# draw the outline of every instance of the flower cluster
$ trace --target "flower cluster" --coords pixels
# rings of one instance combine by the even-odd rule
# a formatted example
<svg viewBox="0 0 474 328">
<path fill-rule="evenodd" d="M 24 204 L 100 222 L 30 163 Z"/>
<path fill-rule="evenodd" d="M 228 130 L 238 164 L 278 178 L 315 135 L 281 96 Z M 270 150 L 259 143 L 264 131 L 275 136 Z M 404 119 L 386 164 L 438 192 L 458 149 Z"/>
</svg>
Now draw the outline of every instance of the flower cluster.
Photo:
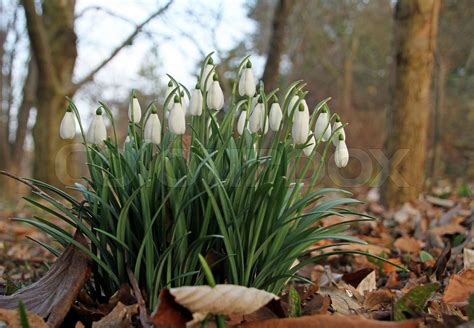
<svg viewBox="0 0 474 328">
<path fill-rule="evenodd" d="M 244 100 L 237 103 L 235 115 L 238 119 L 235 125 L 237 134 L 241 136 L 247 131 L 252 134 L 264 136 L 271 130 L 274 134 L 283 129 L 284 118 L 292 128 L 284 132 L 290 136 L 294 146 L 300 146 L 306 156 L 311 156 L 319 142 L 327 142 L 331 140 L 335 147 L 334 159 L 337 167 L 341 168 L 347 165 L 349 157 L 344 127 L 338 115 L 331 116 L 325 103 L 316 107 L 311 115 L 302 88 L 294 88 L 291 93 L 291 97 L 283 99 L 286 110 L 282 110 L 275 90 L 266 96 L 263 92 L 263 83 L 258 91 L 252 68 L 252 62 L 246 58 L 239 73 L 238 86 L 238 93 Z M 168 130 L 173 135 L 184 135 L 186 131 L 186 118 L 200 117 L 207 112 L 214 119 L 209 119 L 207 125 L 208 133 L 212 135 L 211 120 L 218 126 L 215 116 L 224 107 L 225 100 L 212 57 L 209 57 L 203 67 L 197 83 L 191 93 L 182 85 L 172 78 L 169 82 L 165 97 L 164 112 L 163 118 L 167 121 Z M 162 139 L 162 126 L 158 112 L 154 105 L 150 107 L 146 114 L 142 116 L 142 110 L 137 97 L 133 94 L 129 105 L 128 118 L 131 123 L 138 124 L 144 121 L 143 140 L 148 143 L 159 145 Z M 86 141 L 91 144 L 101 144 L 107 137 L 105 124 L 102 115 L 102 108 L 98 108 L 89 128 L 86 137 Z M 75 135 L 75 121 L 69 107 L 61 123 L 60 136 L 64 139 L 73 139 Z M 315 120 L 314 127 L 311 123 Z"/>
<path fill-rule="evenodd" d="M 206 275 L 200 262 L 201 255 L 210 260 L 209 267 L 214 270 L 216 283 L 225 283 L 258 288 L 278 294 L 302 267 L 334 252 L 313 256 L 332 244 L 318 242 L 326 239 L 337 242 L 363 242 L 346 233 L 352 223 L 372 219 L 359 218 L 322 226 L 319 221 L 330 215 L 358 217 L 348 206 L 359 202 L 347 196 L 347 192 L 334 188 L 321 188 L 316 184 L 330 150 L 335 146 L 334 160 L 338 167 L 346 167 L 349 157 L 344 126 L 339 116 L 330 112 L 327 98 L 310 108 L 304 81 L 295 81 L 285 90 L 265 90 L 263 82 L 256 81 L 249 56 L 244 58 L 230 81 L 230 89 L 223 89 L 211 53 L 203 60 L 195 87 L 189 90 L 170 75 L 164 99 L 144 106 L 132 91 L 128 111 L 128 136 L 123 145 L 117 140 L 113 111 L 104 103 L 96 110 L 88 128 L 84 128 L 77 108 L 71 100 L 60 126 L 60 138 L 74 139 L 78 123 L 84 144 L 88 176 L 71 187 L 83 195 L 81 201 L 57 188 L 36 180 L 34 184 L 56 195 L 61 201 L 44 193 L 38 193 L 54 210 L 32 199 L 32 204 L 44 209 L 84 235 L 90 243 L 90 249 L 79 243 L 69 231 L 41 218 L 23 221 L 34 225 L 51 236 L 62 245 L 75 244 L 93 260 L 93 281 L 87 289 L 98 298 L 113 295 L 122 284 L 128 281 L 128 269 L 132 271 L 151 309 L 157 304 L 161 288 L 204 284 Z M 112 128 L 106 128 L 104 115 Z"/>
</svg>

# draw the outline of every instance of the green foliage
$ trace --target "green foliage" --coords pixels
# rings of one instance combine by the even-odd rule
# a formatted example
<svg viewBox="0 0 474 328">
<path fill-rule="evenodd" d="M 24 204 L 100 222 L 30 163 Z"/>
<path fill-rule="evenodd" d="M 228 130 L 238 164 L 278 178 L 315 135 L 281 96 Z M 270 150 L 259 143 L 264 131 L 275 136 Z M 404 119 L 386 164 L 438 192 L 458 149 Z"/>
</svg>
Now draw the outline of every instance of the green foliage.
<svg viewBox="0 0 474 328">
<path fill-rule="evenodd" d="M 412 289 L 399 300 L 395 304 L 393 309 L 394 315 L 394 319 L 398 321 L 404 320 L 415 316 L 420 313 L 423 313 L 425 305 L 434 292 L 440 288 L 440 285 L 437 283 L 432 283 L 422 286 L 416 287 Z"/>
<path fill-rule="evenodd" d="M 30 326 L 28 320 L 27 314 L 23 301 L 20 300 L 18 306 L 18 310 L 20 319 L 21 327 L 24 328 L 29 328 Z"/>
<path fill-rule="evenodd" d="M 97 297 L 112 295 L 122 283 L 127 281 L 126 267 L 131 268 L 141 288 L 145 290 L 151 307 L 156 306 L 160 288 L 205 283 L 206 269 L 202 270 L 200 254 L 205 256 L 216 283 L 228 283 L 259 288 L 278 294 L 303 265 L 320 260 L 323 255 L 311 258 L 311 253 L 329 246 L 311 247 L 318 241 L 330 239 L 340 242 L 363 242 L 344 233 L 352 223 L 371 219 L 359 218 L 323 227 L 317 222 L 330 215 L 356 214 L 346 207 L 360 202 L 349 197 L 325 198 L 330 194 L 338 193 L 347 196 L 347 192 L 333 188 L 316 188 L 316 183 L 331 144 L 317 140 L 315 150 L 310 157 L 303 156 L 303 149 L 308 144 L 295 146 L 290 137 L 292 115 L 288 115 L 290 100 L 297 94 L 303 100 L 305 83 L 298 81 L 292 84 L 280 99 L 284 118 L 280 131 L 272 132 L 271 138 L 245 130 L 241 137 L 235 131 L 236 115 L 243 107 L 252 105 L 252 97 L 238 99 L 236 87 L 240 71 L 248 58 L 244 58 L 237 73 L 227 113 L 211 112 L 206 105 L 206 91 L 203 87 L 203 115 L 191 117 L 188 128 L 191 132 L 188 150 L 183 146 L 185 137 L 173 135 L 168 131 L 164 111 L 159 111 L 163 125 L 161 143 L 157 145 L 145 143 L 143 139 L 144 124 L 150 115 L 151 105 L 147 108 L 140 123 L 128 125 L 130 140 L 123 145 L 118 145 L 112 113 L 105 103 L 100 106 L 110 117 L 115 134 L 101 145 L 88 144 L 84 138 L 89 174 L 84 184 L 77 184 L 72 188 L 82 193 L 85 202 L 80 202 L 61 190 L 37 180 L 30 180 L 32 184 L 55 196 L 34 190 L 34 194 L 47 201 L 50 206 L 27 196 L 26 200 L 81 231 L 90 241 L 90 250 L 75 241 L 69 232 L 41 217 L 20 220 L 32 224 L 47 233 L 63 245 L 73 243 L 93 259 L 93 279 L 90 288 Z M 269 101 L 278 90 L 265 93 L 261 83 L 258 91 L 268 115 Z M 313 126 L 319 110 L 328 109 L 327 99 L 315 106 L 310 118 Z M 79 112 L 71 101 L 70 106 L 80 122 Z M 175 85 L 189 94 L 187 89 L 171 77 Z M 210 59 L 210 54 L 203 63 L 201 74 Z M 165 101 L 164 109 L 173 98 L 171 94 Z M 318 151 L 322 156 L 317 160 L 312 156 Z M 80 123 L 83 138 L 85 133 Z"/>
<path fill-rule="evenodd" d="M 289 290 L 288 297 L 288 313 L 289 317 L 300 317 L 301 315 L 301 299 L 299 294 L 296 289 L 292 286 L 291 286 Z"/>
</svg>

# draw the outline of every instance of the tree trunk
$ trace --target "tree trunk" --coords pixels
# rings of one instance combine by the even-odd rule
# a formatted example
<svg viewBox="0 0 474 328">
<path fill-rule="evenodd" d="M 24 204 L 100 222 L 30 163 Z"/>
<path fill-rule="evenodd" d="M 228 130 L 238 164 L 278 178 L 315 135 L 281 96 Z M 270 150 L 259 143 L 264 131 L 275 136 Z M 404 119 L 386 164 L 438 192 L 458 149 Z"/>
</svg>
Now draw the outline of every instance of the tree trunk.
<svg viewBox="0 0 474 328">
<path fill-rule="evenodd" d="M 276 88 L 278 81 L 280 61 L 284 52 L 285 40 L 285 30 L 289 16 L 290 16 L 292 9 L 296 2 L 295 0 L 279 0 L 274 14 L 271 35 L 267 58 L 262 79 L 265 84 L 266 90 L 270 91 Z"/>
<path fill-rule="evenodd" d="M 392 160 L 389 170 L 390 176 L 385 183 L 382 194 L 384 203 L 388 206 L 392 207 L 417 198 L 423 186 L 430 101 L 430 92 L 440 0 L 398 0 L 395 11 L 395 56 L 396 60 L 395 81 L 386 147 L 389 158 L 393 160 L 395 154 L 399 151 L 408 151 L 407 156 L 398 164 Z"/>
<path fill-rule="evenodd" d="M 33 169 L 33 176 L 37 179 L 61 187 L 72 182 L 70 178 L 73 174 L 67 174 L 66 166 L 68 153 L 65 149 L 70 142 L 59 139 L 59 128 L 62 117 L 67 105 L 65 96 L 73 96 L 64 92 L 72 82 L 72 76 L 77 56 L 76 35 L 74 29 L 74 16 L 75 0 L 60 1 L 54 0 L 42 2 L 42 13 L 40 17 L 36 12 L 33 0 L 23 0 L 26 16 L 28 33 L 38 68 L 38 83 L 36 95 L 37 118 L 33 130 L 33 136 L 35 148 L 35 155 Z"/>
</svg>

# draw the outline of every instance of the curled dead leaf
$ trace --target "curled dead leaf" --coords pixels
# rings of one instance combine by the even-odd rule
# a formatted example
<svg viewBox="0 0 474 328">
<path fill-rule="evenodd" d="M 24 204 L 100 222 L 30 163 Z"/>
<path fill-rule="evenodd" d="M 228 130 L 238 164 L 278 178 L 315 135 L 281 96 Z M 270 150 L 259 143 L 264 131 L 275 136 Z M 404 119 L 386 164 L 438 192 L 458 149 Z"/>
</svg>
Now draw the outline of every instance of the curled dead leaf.
<svg viewBox="0 0 474 328">
<path fill-rule="evenodd" d="M 238 315 L 242 315 L 249 314 L 264 306 L 271 301 L 279 298 L 271 293 L 253 288 L 249 288 L 241 286 L 224 284 L 216 285 L 213 289 L 209 286 L 184 287 L 174 288 L 170 289 L 170 294 L 174 296 L 177 303 L 182 305 L 194 313 L 209 314 Z"/>
<path fill-rule="evenodd" d="M 466 269 L 457 274 L 455 274 L 450 277 L 449 281 L 444 293 L 443 297 L 443 301 L 447 303 L 462 303 L 467 302 L 469 294 L 474 292 L 474 269 Z"/>
</svg>

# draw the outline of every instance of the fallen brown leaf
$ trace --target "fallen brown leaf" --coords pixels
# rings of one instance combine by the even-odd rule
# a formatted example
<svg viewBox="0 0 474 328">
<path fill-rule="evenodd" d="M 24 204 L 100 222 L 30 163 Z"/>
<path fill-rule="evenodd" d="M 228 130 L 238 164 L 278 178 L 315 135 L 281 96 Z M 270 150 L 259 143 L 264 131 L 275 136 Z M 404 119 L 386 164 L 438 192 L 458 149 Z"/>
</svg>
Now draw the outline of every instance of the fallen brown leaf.
<svg viewBox="0 0 474 328">
<path fill-rule="evenodd" d="M 441 226 L 440 226 L 430 229 L 431 232 L 437 235 L 444 235 L 460 233 L 464 233 L 467 229 L 461 225 L 457 223 L 451 223 Z"/>
<path fill-rule="evenodd" d="M 83 286 L 89 278 L 91 270 L 89 257 L 73 245 L 69 245 L 45 275 L 36 282 L 24 288 L 9 296 L 0 296 L 0 308 L 13 309 L 17 307 L 19 300 L 23 300 L 26 309 L 44 318 L 48 318 L 47 322 L 49 326 L 56 327 L 60 325 Z M 82 234 L 77 232 L 74 238 L 84 246 L 88 247 L 86 239 Z"/>
<path fill-rule="evenodd" d="M 383 263 L 382 271 L 387 274 L 388 273 L 400 270 L 400 269 L 390 263 L 384 262 Z M 400 258 L 387 258 L 386 260 L 389 262 L 399 265 L 402 265 Z"/>
<path fill-rule="evenodd" d="M 443 297 L 443 301 L 447 303 L 461 303 L 466 302 L 470 293 L 474 293 L 474 269 L 466 269 L 457 274 L 455 274 L 450 277 L 449 281 L 444 293 Z"/>
<path fill-rule="evenodd" d="M 386 288 L 381 289 L 369 292 L 365 295 L 364 306 L 368 311 L 374 311 L 379 310 L 391 304 L 394 298 L 394 294 L 390 290 Z"/>
<path fill-rule="evenodd" d="M 155 311 L 150 317 L 151 321 L 155 327 L 160 328 L 172 328 L 185 327 L 187 322 L 193 319 L 191 312 L 184 307 L 178 304 L 170 293 L 168 289 L 163 289 L 160 294 L 160 302 L 158 307 Z"/>
<path fill-rule="evenodd" d="M 279 319 L 275 319 L 245 323 L 239 327 L 252 328 L 299 328 L 358 328 L 362 327 L 367 328 L 414 328 L 418 327 L 418 321 L 414 320 L 410 320 L 399 322 L 386 322 L 366 319 L 360 316 L 321 315 L 315 315 L 311 316 L 306 316 L 297 318 Z"/>
<path fill-rule="evenodd" d="M 6 322 L 6 327 L 11 328 L 21 328 L 22 326 L 20 321 L 19 312 L 17 309 L 15 310 L 0 309 L 0 322 Z M 39 328 L 48 328 L 47 324 L 44 321 L 41 317 L 31 312 L 27 311 L 27 317 L 30 327 Z"/>
<path fill-rule="evenodd" d="M 402 252 L 413 253 L 418 253 L 421 249 L 421 247 L 418 240 L 412 237 L 400 237 L 395 241 L 394 246 L 399 250 Z"/>
<path fill-rule="evenodd" d="M 138 304 L 128 305 L 124 305 L 123 303 L 119 302 L 113 310 L 109 314 L 98 321 L 93 323 L 92 326 L 94 328 L 125 328 L 132 327 L 132 317 L 138 314 Z"/>
</svg>

